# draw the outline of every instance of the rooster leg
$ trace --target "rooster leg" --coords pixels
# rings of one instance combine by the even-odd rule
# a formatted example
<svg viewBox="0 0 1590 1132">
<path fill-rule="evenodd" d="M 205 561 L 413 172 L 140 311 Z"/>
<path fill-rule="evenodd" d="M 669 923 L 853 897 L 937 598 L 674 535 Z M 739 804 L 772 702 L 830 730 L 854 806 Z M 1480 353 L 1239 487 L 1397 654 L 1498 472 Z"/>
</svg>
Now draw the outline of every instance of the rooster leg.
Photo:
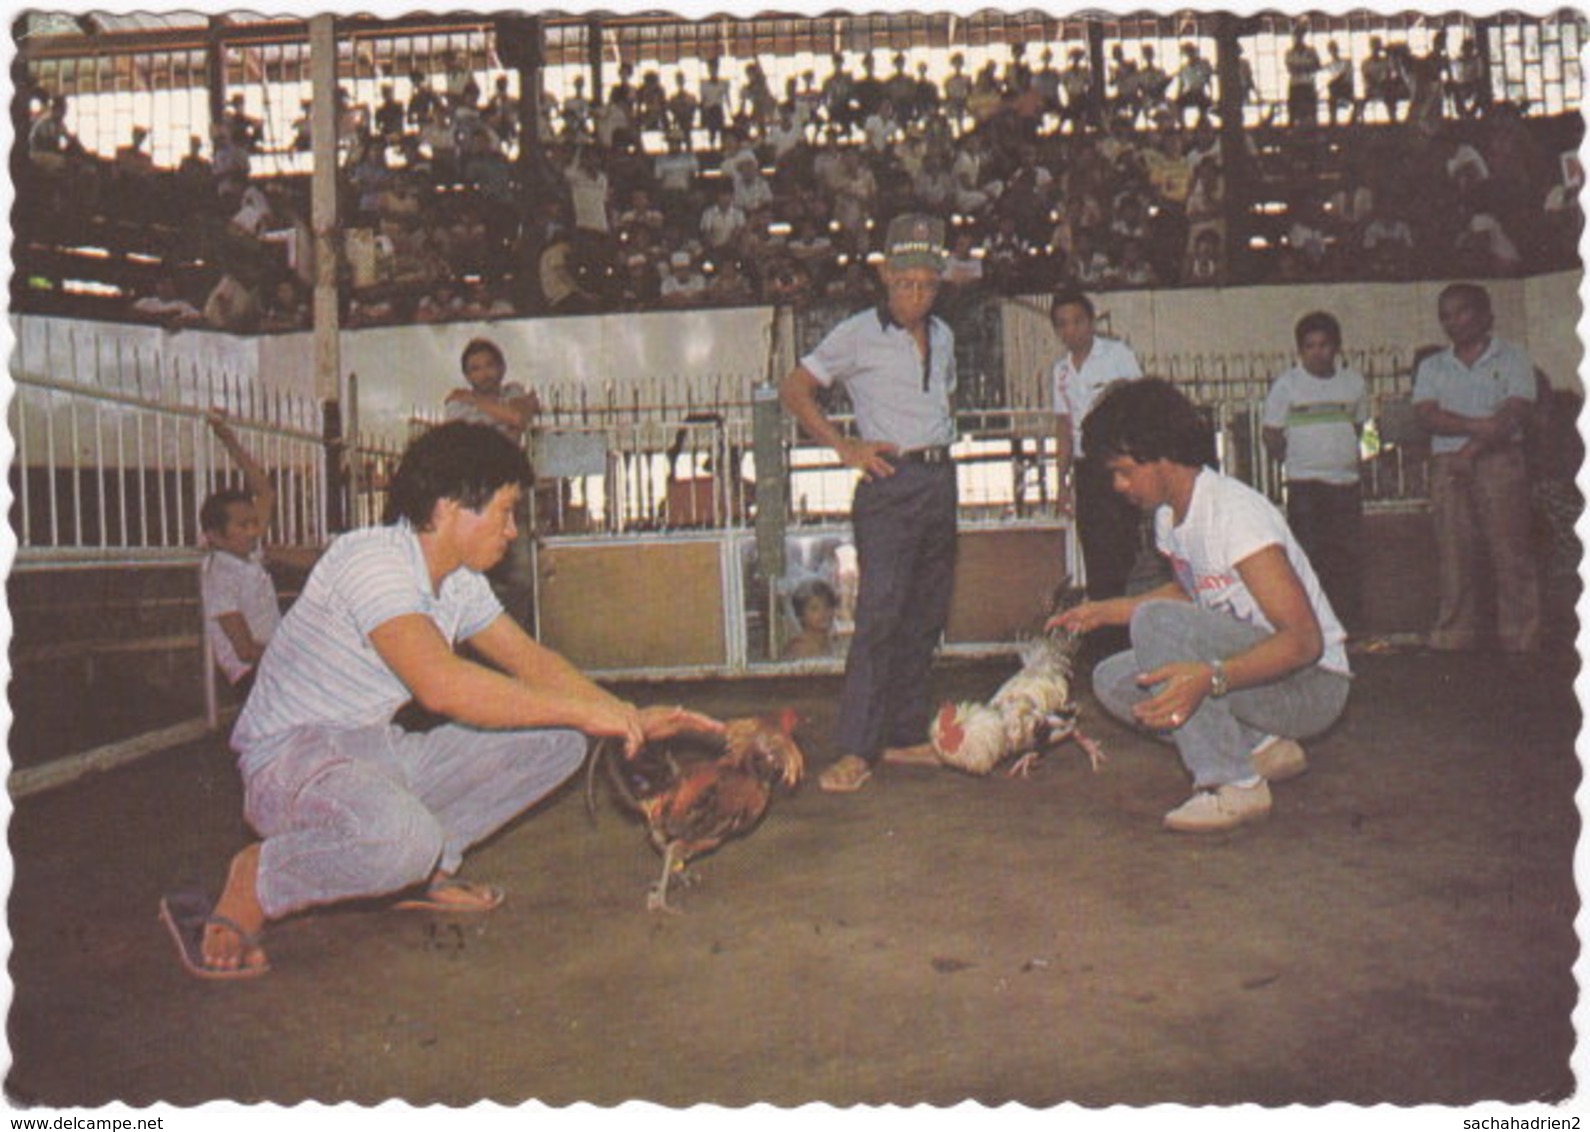
<svg viewBox="0 0 1590 1132">
<path fill-rule="evenodd" d="M 1073 732 L 1072 736 L 1083 749 L 1088 756 L 1092 770 L 1097 773 L 1102 762 L 1106 761 L 1106 757 L 1100 743 L 1078 732 Z"/>
<path fill-rule="evenodd" d="M 683 870 L 685 862 L 683 858 L 682 848 L 679 842 L 670 842 L 666 847 L 661 875 L 656 885 L 649 891 L 647 899 L 647 910 L 651 912 L 663 911 L 672 914 L 680 914 L 679 910 L 667 903 L 667 892 L 673 874 Z"/>
<path fill-rule="evenodd" d="M 1032 769 L 1042 756 L 1042 751 L 1031 751 L 1021 757 L 1011 764 L 1006 773 L 1010 777 L 1019 777 L 1025 779 L 1030 777 Z"/>
</svg>

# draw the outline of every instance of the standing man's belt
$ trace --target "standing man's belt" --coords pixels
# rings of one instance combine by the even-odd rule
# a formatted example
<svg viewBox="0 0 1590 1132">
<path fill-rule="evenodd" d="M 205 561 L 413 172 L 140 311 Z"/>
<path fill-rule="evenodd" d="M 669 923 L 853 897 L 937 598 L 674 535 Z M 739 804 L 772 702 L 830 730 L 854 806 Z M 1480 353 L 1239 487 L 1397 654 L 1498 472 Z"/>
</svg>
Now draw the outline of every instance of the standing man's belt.
<svg viewBox="0 0 1590 1132">
<path fill-rule="evenodd" d="M 932 465 L 950 463 L 952 459 L 950 448 L 946 446 L 935 446 L 903 450 L 895 453 L 890 457 L 894 462 L 927 464 Z"/>
</svg>

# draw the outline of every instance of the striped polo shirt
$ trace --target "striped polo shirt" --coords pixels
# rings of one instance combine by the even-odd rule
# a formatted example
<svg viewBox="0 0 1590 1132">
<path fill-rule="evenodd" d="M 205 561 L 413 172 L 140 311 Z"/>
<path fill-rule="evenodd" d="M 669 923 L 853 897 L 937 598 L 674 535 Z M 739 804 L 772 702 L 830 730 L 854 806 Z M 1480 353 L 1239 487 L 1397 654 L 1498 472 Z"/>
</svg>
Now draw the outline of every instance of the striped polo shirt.
<svg viewBox="0 0 1590 1132">
<path fill-rule="evenodd" d="M 385 723 L 412 695 L 383 660 L 370 641 L 371 632 L 393 618 L 416 613 L 429 617 L 450 644 L 474 636 L 503 612 L 485 577 L 465 567 L 453 570 L 433 592 L 418 535 L 409 523 L 362 529 L 336 537 L 313 569 L 300 596 L 284 618 L 258 668 L 255 686 L 233 731 L 232 742 L 245 777 L 263 767 L 302 728 L 341 730 L 362 728 Z"/>
<path fill-rule="evenodd" d="M 1359 450 L 1358 427 L 1368 420 L 1369 408 L 1366 381 L 1357 371 L 1343 366 L 1327 379 L 1316 376 L 1297 364 L 1274 379 L 1264 404 L 1263 426 L 1286 431 L 1285 473 L 1290 482 L 1316 482 L 1345 485 L 1359 482 Z"/>
</svg>

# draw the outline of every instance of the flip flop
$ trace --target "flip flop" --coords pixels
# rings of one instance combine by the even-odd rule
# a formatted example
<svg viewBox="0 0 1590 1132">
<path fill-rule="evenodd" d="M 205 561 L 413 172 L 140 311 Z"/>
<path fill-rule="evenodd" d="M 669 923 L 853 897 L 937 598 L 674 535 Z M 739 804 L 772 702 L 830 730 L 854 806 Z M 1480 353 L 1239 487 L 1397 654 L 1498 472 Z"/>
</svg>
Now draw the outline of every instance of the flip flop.
<svg viewBox="0 0 1590 1132">
<path fill-rule="evenodd" d="M 872 776 L 872 770 L 863 759 L 852 755 L 847 755 L 834 762 L 819 775 L 818 784 L 821 790 L 832 793 L 851 793 L 860 790 Z"/>
<path fill-rule="evenodd" d="M 232 980 L 257 978 L 270 972 L 269 962 L 254 966 L 220 968 L 209 965 L 203 957 L 203 943 L 206 927 L 216 924 L 234 933 L 242 941 L 244 953 L 259 948 L 259 936 L 244 931 L 234 920 L 213 913 L 213 903 L 202 893 L 186 891 L 169 894 L 160 900 L 159 917 L 177 946 L 179 958 L 186 970 L 196 977 L 208 980 Z"/>
<path fill-rule="evenodd" d="M 397 910 L 460 914 L 484 914 L 501 906 L 505 900 L 505 892 L 496 886 L 474 883 L 454 878 L 448 878 L 432 884 L 419 896 L 398 901 L 394 906 Z M 453 892 L 470 894 L 474 897 L 473 901 L 449 900 L 439 894 Z"/>
</svg>

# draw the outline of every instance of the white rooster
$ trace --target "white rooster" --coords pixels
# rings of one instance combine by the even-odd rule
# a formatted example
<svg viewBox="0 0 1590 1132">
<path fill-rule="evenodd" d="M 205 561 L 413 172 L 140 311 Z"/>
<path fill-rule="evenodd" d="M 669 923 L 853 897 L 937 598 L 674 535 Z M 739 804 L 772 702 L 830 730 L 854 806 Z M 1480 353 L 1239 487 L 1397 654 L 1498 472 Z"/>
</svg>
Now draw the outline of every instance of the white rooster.
<svg viewBox="0 0 1590 1132">
<path fill-rule="evenodd" d="M 1076 634 L 1057 629 L 1024 645 L 1021 651 L 1022 668 L 998 689 L 987 704 L 964 702 L 943 704 L 929 728 L 933 750 L 944 764 L 976 775 L 985 775 L 1008 759 L 1015 758 L 1007 773 L 1026 778 L 1039 758 L 1050 748 L 1072 738 L 1086 753 L 1095 773 L 1105 757 L 1099 745 L 1076 729 L 1078 709 L 1071 695 L 1074 656 L 1081 637 Z M 1056 609 L 1074 603 L 1079 595 L 1064 590 Z"/>
</svg>

